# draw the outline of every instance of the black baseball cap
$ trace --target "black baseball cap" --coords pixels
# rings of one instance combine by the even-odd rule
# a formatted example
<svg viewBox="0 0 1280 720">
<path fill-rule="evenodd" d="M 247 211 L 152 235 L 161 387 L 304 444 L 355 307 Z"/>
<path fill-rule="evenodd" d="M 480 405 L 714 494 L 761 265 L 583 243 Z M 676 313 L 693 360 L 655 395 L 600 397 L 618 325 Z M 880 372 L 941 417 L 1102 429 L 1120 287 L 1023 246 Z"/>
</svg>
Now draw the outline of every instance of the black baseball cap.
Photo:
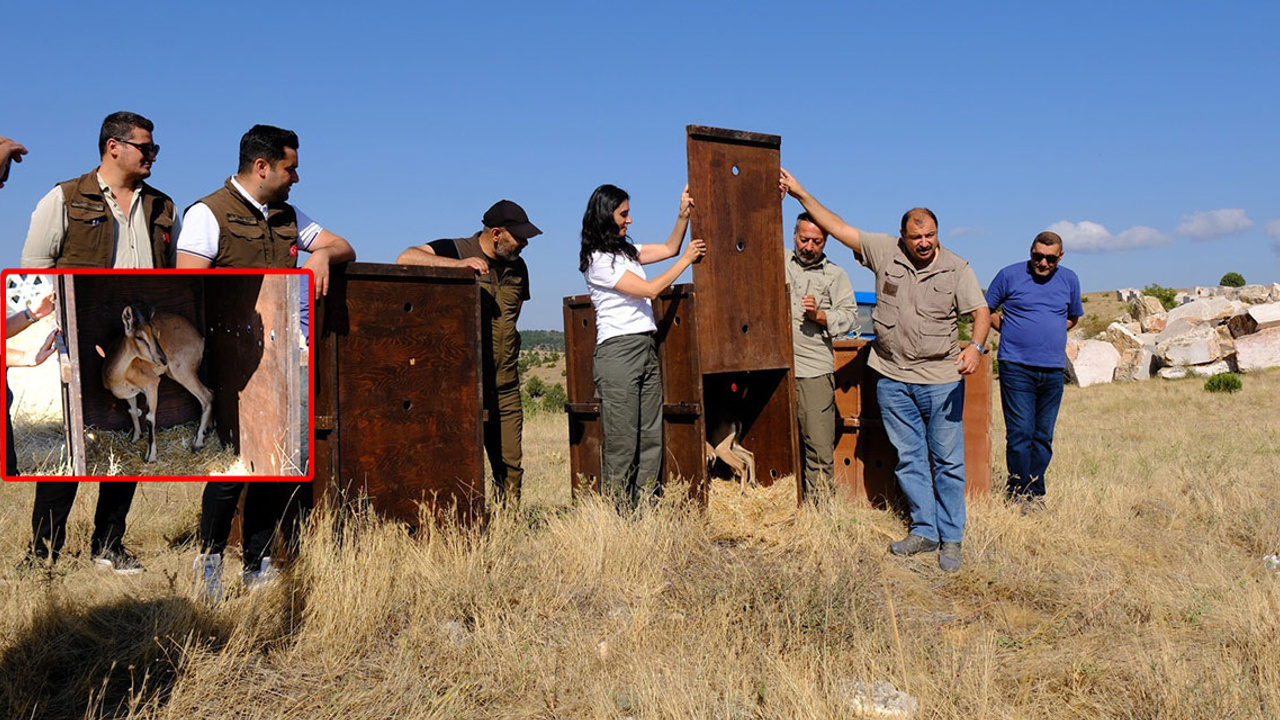
<svg viewBox="0 0 1280 720">
<path fill-rule="evenodd" d="M 484 226 L 490 228 L 504 228 L 518 238 L 526 240 L 541 234 L 543 232 L 530 222 L 526 213 L 522 207 L 513 201 L 504 199 L 496 203 L 486 211 L 483 217 Z"/>
</svg>

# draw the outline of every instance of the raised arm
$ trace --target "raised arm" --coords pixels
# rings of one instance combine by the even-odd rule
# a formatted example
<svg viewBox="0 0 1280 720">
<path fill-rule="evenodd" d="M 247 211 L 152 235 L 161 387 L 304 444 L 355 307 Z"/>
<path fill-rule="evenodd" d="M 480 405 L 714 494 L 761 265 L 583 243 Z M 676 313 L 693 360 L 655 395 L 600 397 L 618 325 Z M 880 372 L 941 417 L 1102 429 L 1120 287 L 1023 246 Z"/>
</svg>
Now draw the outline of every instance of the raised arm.
<svg viewBox="0 0 1280 720">
<path fill-rule="evenodd" d="M 689 220 L 694 204 L 693 200 L 688 191 L 687 183 L 682 192 L 680 208 L 676 222 L 671 234 L 664 244 L 645 244 L 637 247 L 638 257 L 638 262 L 643 265 L 661 261 L 678 255 L 689 224 Z"/>
<path fill-rule="evenodd" d="M 706 243 L 700 239 L 693 239 L 678 261 L 659 276 L 650 280 L 646 280 L 629 271 L 625 272 L 614 287 L 618 291 L 628 295 L 653 299 L 670 286 L 682 272 L 699 259 L 706 254 Z"/>
<path fill-rule="evenodd" d="M 856 253 L 861 254 L 861 244 L 860 231 L 846 223 L 843 219 L 817 201 L 788 171 L 782 169 L 780 175 L 780 190 L 798 200 L 820 228 Z"/>
</svg>

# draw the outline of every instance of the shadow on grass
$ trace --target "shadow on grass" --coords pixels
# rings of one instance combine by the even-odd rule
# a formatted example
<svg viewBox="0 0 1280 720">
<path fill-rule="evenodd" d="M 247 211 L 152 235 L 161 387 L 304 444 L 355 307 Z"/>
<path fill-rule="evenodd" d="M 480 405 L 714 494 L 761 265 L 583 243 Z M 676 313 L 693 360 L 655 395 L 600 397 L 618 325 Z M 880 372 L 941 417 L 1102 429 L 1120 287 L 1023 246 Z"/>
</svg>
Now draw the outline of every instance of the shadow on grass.
<svg viewBox="0 0 1280 720">
<path fill-rule="evenodd" d="M 7 638 L 0 660 L 0 716 L 19 718 L 79 718 L 89 716 L 112 718 L 127 715 L 131 706 L 165 704 L 178 678 L 183 660 L 193 648 L 218 649 L 231 629 L 219 626 L 212 615 L 199 609 L 191 599 L 175 596 L 150 600 L 126 599 L 89 607 L 52 597 L 27 625 Z"/>
</svg>

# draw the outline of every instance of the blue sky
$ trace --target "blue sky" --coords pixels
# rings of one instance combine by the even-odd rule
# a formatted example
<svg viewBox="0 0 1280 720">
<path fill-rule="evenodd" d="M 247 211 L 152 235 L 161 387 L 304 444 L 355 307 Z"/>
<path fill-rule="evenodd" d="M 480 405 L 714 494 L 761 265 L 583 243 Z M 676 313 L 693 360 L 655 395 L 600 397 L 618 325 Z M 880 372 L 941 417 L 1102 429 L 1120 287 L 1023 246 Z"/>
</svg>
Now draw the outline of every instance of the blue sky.
<svg viewBox="0 0 1280 720">
<path fill-rule="evenodd" d="M 0 134 L 23 141 L 32 152 L 0 192 L 0 263 L 15 268 L 34 204 L 53 184 L 94 167 L 100 119 L 118 108 L 140 112 L 155 121 L 162 150 L 151 181 L 184 206 L 216 188 L 234 168 L 240 134 L 259 121 L 298 131 L 302 179 L 290 199 L 327 227 L 353 242 L 362 261 L 391 262 L 406 245 L 474 233 L 487 206 L 504 197 L 521 203 L 544 232 L 526 251 L 535 292 L 521 323 L 525 329 L 559 329 L 562 296 L 585 292 L 576 264 L 580 218 L 592 188 L 607 181 L 631 192 L 634 239 L 659 242 L 671 229 L 686 173 L 684 127 L 695 123 L 781 135 L 783 163 L 822 201 L 859 228 L 891 232 L 904 209 L 925 204 L 939 214 L 943 243 L 970 260 L 984 286 L 1001 266 L 1024 259 L 1031 236 L 1051 226 L 1068 238 L 1066 264 L 1079 272 L 1085 291 L 1144 286 L 1213 284 L 1226 271 L 1239 271 L 1251 282 L 1280 282 L 1280 94 L 1275 90 L 1280 63 L 1280 3 L 1246 3 L 581 3 L 223 3 L 187 4 L 14 3 L 5 10 L 5 82 L 0 91 Z M 871 277 L 840 247 L 831 256 L 849 270 L 856 290 L 871 289 Z M 791 218 L 800 208 L 788 198 L 783 211 Z"/>
</svg>

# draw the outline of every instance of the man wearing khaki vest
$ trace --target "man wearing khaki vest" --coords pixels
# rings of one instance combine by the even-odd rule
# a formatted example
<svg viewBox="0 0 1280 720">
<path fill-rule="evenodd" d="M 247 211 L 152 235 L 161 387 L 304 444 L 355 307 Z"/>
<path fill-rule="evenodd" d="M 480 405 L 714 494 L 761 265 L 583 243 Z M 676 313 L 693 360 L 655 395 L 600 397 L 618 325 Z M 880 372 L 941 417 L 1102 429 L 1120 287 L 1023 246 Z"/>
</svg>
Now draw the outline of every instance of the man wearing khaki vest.
<svg viewBox="0 0 1280 720">
<path fill-rule="evenodd" d="M 23 268 L 172 268 L 172 242 L 179 230 L 173 200 L 143 181 L 149 177 L 160 148 L 154 143 L 152 122 L 139 114 L 121 111 L 107 116 L 102 123 L 98 143 L 100 166 L 79 177 L 58 184 L 40 200 L 33 214 L 22 255 Z M 131 482 L 100 483 L 90 551 L 96 565 L 122 573 L 137 573 L 143 568 L 122 544 L 126 519 L 137 485 Z M 33 541 L 23 565 L 56 560 L 63 544 L 68 516 L 78 487 L 76 482 L 38 482 L 32 520 Z"/>
<path fill-rule="evenodd" d="M 311 253 L 303 267 L 314 272 L 316 298 L 328 292 L 330 265 L 355 260 L 355 252 L 346 240 L 327 230 L 287 201 L 292 185 L 299 181 L 298 137 L 293 131 L 257 124 L 241 138 L 237 175 L 227 179 L 223 186 L 187 209 L 177 247 L 178 268 L 296 268 L 298 251 Z M 251 589 L 270 581 L 277 573 L 268 552 L 277 524 L 282 520 L 292 495 L 309 490 L 309 484 L 286 482 L 248 483 L 243 521 L 243 581 Z M 207 599 L 218 600 L 222 595 L 222 555 L 245 482 L 207 482 L 203 495 L 200 528 L 200 552 L 194 564 L 197 586 Z"/>
<path fill-rule="evenodd" d="M 886 431 L 898 454 L 895 476 L 910 505 L 911 523 L 907 538 L 890 544 L 891 553 L 902 556 L 939 550 L 938 565 L 944 572 L 957 572 L 961 565 L 961 544 L 965 520 L 963 416 L 964 390 L 961 376 L 974 373 L 983 354 L 991 316 L 975 275 L 968 263 L 939 244 L 936 216 L 926 208 L 914 208 L 902 216 L 900 237 L 859 231 L 822 205 L 783 169 L 779 186 L 802 204 L 818 226 L 854 251 L 858 261 L 876 274 L 877 304 L 872 316 L 876 337 L 867 363 L 875 378 L 876 396 Z M 971 312 L 974 318 L 973 343 L 961 350 L 958 344 L 958 318 Z"/>
</svg>

